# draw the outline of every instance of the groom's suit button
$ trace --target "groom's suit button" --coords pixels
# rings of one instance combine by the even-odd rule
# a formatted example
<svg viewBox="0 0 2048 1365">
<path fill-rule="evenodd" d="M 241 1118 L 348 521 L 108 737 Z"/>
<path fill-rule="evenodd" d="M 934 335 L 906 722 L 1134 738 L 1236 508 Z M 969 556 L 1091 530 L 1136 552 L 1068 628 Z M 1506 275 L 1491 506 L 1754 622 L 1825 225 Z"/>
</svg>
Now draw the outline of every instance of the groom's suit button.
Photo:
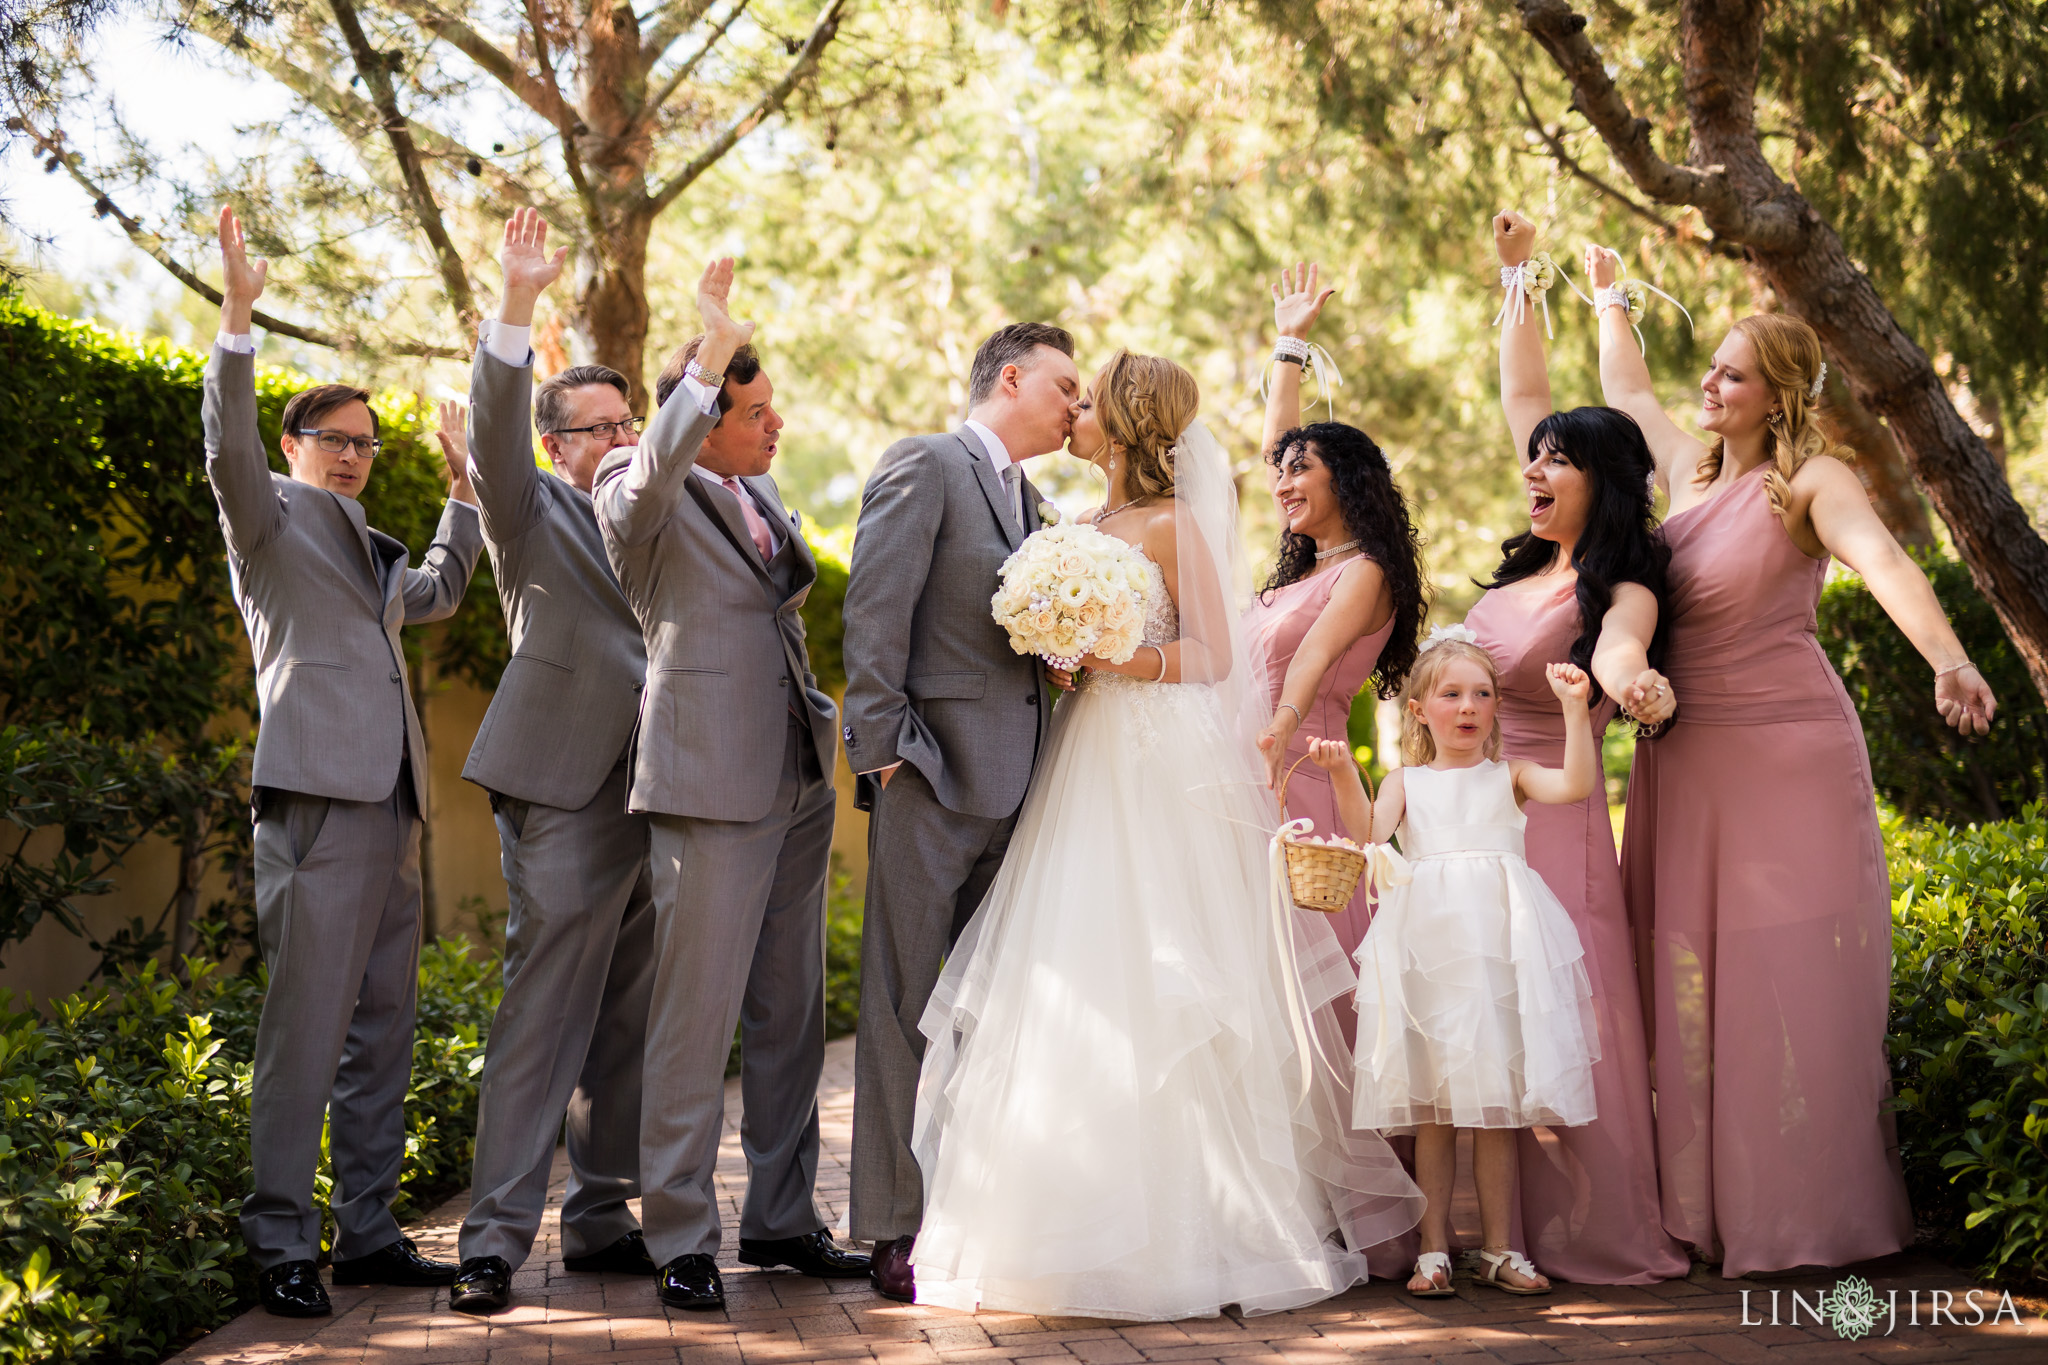
<svg viewBox="0 0 2048 1365">
<path fill-rule="evenodd" d="M 1027 696 L 1027 703 L 1036 707 L 1039 703 L 1039 694 L 1035 692 Z"/>
</svg>

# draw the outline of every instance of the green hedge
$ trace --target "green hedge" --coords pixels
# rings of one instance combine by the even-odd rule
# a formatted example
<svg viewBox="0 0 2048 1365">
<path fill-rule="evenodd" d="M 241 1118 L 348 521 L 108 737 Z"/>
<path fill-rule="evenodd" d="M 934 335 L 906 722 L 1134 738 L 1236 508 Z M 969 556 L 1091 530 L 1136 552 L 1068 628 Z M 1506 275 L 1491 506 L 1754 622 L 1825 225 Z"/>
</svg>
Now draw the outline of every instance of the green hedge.
<svg viewBox="0 0 2048 1365">
<path fill-rule="evenodd" d="M 1990 604 L 1980 595 L 1963 564 L 1935 553 L 1918 556 L 1966 651 L 1987 679 L 2001 707 L 1990 735 L 1966 741 L 1943 722 L 1934 707 L 1931 671 L 1857 577 L 1841 575 L 1824 588 L 1818 612 L 1819 639 L 1845 683 L 1861 717 L 1878 794 L 1906 815 L 1958 823 L 2009 818 L 2048 791 L 2048 710 Z"/>
<path fill-rule="evenodd" d="M 163 976 L 152 962 L 101 987 L 49 1003 L 49 1017 L 8 1011 L 0 997 L 0 1101 L 6 1116 L 0 1163 L 0 1361 L 158 1358 L 194 1334 L 222 1323 L 251 1301 L 255 1270 L 244 1253 L 237 1216 L 249 1183 L 247 1128 L 253 1042 L 264 986 L 259 976 L 226 976 L 195 960 L 190 987 Z M 444 940 L 423 952 L 411 1089 L 407 1098 L 407 1148 L 397 1211 L 404 1216 L 466 1184 L 473 1150 L 476 1089 L 485 1033 L 498 996 L 498 963 L 471 959 L 467 943 Z M 331 1185 L 324 1168 L 316 1182 L 315 1201 L 324 1211 Z"/>
<path fill-rule="evenodd" d="M 2014 820 L 1956 830 L 1889 817 L 1886 832 L 1893 886 L 1894 962 L 1890 1035 L 1901 1150 L 1917 1216 L 1955 1254 L 1987 1276 L 2048 1280 L 2048 923 L 2048 807 L 2036 802 Z"/>
</svg>

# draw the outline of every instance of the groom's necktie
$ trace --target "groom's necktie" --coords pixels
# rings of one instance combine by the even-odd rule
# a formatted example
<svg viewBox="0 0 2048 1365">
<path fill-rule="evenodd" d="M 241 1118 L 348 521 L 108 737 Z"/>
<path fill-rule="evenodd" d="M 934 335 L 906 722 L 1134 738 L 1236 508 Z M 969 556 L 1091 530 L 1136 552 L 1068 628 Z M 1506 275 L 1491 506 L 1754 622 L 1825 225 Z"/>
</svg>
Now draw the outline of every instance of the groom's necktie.
<svg viewBox="0 0 2048 1365">
<path fill-rule="evenodd" d="M 1006 493 L 1009 514 L 1017 530 L 1022 534 L 1028 530 L 1023 512 L 1021 492 L 1021 467 L 1013 462 L 1006 466 L 1002 472 Z"/>
</svg>

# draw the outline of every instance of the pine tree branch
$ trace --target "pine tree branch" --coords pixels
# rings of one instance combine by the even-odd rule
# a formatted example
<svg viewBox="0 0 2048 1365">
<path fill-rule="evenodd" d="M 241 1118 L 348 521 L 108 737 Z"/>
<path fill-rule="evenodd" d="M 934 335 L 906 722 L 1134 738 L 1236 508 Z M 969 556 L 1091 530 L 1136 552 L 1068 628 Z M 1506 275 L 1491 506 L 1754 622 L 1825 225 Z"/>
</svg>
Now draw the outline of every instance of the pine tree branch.
<svg viewBox="0 0 2048 1365">
<path fill-rule="evenodd" d="M 658 215 L 738 142 L 768 117 L 779 111 L 799 84 L 817 69 L 825 47 L 835 38 L 848 0 L 831 0 L 787 71 L 744 116 L 727 128 L 662 187 L 651 199 L 651 212 Z"/>
<path fill-rule="evenodd" d="M 536 78 L 515 56 L 503 50 L 462 19 L 442 9 L 430 0 L 392 0 L 393 7 L 410 17 L 456 48 L 528 107 L 551 124 L 561 125 L 565 112 L 573 119 L 573 110 L 566 110 L 559 92 L 551 83 Z"/>
<path fill-rule="evenodd" d="M 711 7 L 714 0 L 673 0 L 668 8 L 661 13 L 641 44 L 642 71 L 651 71 L 669 47 L 698 22 Z"/>
<path fill-rule="evenodd" d="M 92 198 L 96 215 L 114 218 L 132 242 L 187 288 L 216 307 L 222 303 L 223 295 L 172 256 L 161 238 L 120 207 L 84 166 L 81 158 L 67 149 L 61 128 L 46 134 L 23 118 L 19 120 L 21 127 L 44 155 L 55 159 L 73 181 Z M 368 349 L 359 335 L 323 332 L 258 310 L 252 312 L 253 321 L 269 332 L 345 352 Z M 457 360 L 469 359 L 466 351 L 406 339 L 380 348 L 399 355 Z"/>
<path fill-rule="evenodd" d="M 446 228 L 440 205 L 425 177 L 420 154 L 397 103 L 389 57 L 371 47 L 352 0 L 328 0 L 357 69 L 381 117 L 381 125 L 398 164 L 405 193 L 414 220 L 431 247 L 447 298 L 456 314 L 459 332 L 466 334 L 474 329 L 480 317 L 465 265 Z"/>
<path fill-rule="evenodd" d="M 697 50 L 680 64 L 664 81 L 657 93 L 645 102 L 629 130 L 629 136 L 637 135 L 652 125 L 662 109 L 680 86 L 691 77 L 702 61 L 722 39 L 730 27 L 748 8 L 750 0 L 734 0 L 731 9 L 719 23 L 715 25 Z"/>
</svg>

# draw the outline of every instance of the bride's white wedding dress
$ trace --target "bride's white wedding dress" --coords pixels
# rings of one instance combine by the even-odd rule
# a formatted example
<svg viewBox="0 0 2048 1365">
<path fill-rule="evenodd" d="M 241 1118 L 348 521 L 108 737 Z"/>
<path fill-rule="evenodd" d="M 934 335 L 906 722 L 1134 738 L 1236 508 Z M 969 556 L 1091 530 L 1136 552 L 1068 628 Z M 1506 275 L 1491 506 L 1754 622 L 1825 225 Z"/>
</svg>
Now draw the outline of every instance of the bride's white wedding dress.
<svg viewBox="0 0 2048 1365">
<path fill-rule="evenodd" d="M 926 1179 L 926 1211 L 913 1256 L 920 1304 L 1140 1320 L 1213 1315 L 1232 1303 L 1249 1312 L 1279 1311 L 1317 1301 L 1366 1278 L 1364 1247 L 1404 1233 L 1420 1216 L 1422 1197 L 1379 1136 L 1350 1129 L 1349 1059 L 1330 1002 L 1354 988 L 1355 975 L 1324 917 L 1288 908 L 1292 937 L 1284 940 L 1269 909 L 1267 834 L 1276 818 L 1261 782 L 1230 780 L 1247 766 L 1217 686 L 1159 685 L 1093 673 L 1061 704 L 999 876 L 948 960 L 921 1024 L 928 1039 L 912 1142 Z M 1147 592 L 1147 643 L 1181 638 L 1174 603 L 1156 563 Z M 1302 1055 L 1297 1036 L 1318 1032 L 1323 1056 Z"/>
</svg>

